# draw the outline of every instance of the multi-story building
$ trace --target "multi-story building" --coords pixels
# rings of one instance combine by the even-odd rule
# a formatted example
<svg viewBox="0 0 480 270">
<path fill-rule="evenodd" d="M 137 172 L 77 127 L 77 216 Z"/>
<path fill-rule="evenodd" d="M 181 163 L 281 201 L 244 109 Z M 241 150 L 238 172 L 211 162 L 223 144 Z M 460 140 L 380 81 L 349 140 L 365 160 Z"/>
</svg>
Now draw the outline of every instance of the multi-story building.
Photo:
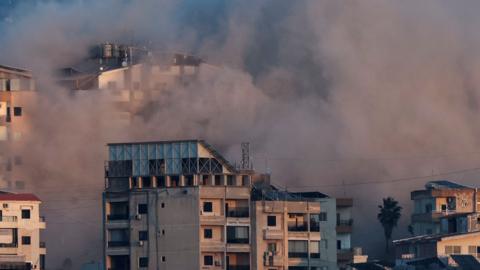
<svg viewBox="0 0 480 270">
<path fill-rule="evenodd" d="M 173 141 L 142 143 L 109 144 L 109 158 L 106 169 L 106 185 L 104 194 L 105 242 L 105 259 L 106 269 L 118 270 L 123 269 L 249 269 L 251 258 L 250 193 L 252 171 L 238 171 L 211 147 L 203 141 Z"/>
<path fill-rule="evenodd" d="M 23 167 L 25 157 L 21 155 L 22 141 L 23 137 L 29 132 L 32 113 L 31 104 L 34 102 L 36 93 L 34 80 L 31 73 L 26 70 L 4 66 L 0 66 L 0 145 L 2 152 L 0 155 L 0 188 L 14 190 L 20 190 L 25 188 L 25 177 Z"/>
<path fill-rule="evenodd" d="M 108 145 L 108 159 L 105 172 L 104 216 L 105 268 L 113 270 L 134 269 L 164 269 L 289 270 L 325 270 L 346 269 L 353 258 L 350 236 L 352 230 L 351 209 L 353 204 L 351 199 L 335 199 L 318 192 L 292 192 L 280 191 L 270 184 L 269 176 L 256 174 L 251 170 L 240 170 L 233 166 L 208 144 L 200 140 L 183 140 L 140 143 L 117 143 Z"/>
<path fill-rule="evenodd" d="M 4 192 L 0 194 L 0 269 L 45 269 L 45 258 L 46 250 L 45 243 L 40 241 L 40 230 L 45 229 L 46 225 L 44 220 L 40 215 L 40 207 L 41 201 L 34 194 L 16 194 Z"/>
<path fill-rule="evenodd" d="M 424 190 L 419 190 L 411 192 L 411 198 L 414 202 L 414 210 L 411 219 L 411 225 L 413 236 L 423 235 L 468 232 L 480 230 L 480 218 L 479 207 L 480 199 L 478 195 L 478 190 L 475 188 L 468 187 L 447 181 L 431 181 L 426 184 Z"/>
<path fill-rule="evenodd" d="M 255 185 L 252 198 L 252 238 L 255 251 L 252 258 L 252 269 L 259 270 L 276 270 L 280 269 L 299 270 L 316 270 L 337 269 L 337 252 L 336 243 L 337 239 L 335 231 L 336 225 L 336 200 L 318 192 L 297 193 L 281 191 L 269 185 Z"/>
<path fill-rule="evenodd" d="M 438 258 L 448 264 L 449 256 L 461 254 L 466 255 L 471 255 L 480 259 L 480 232 L 469 232 L 465 233 L 444 234 L 430 235 L 426 235 L 397 240 L 393 241 L 395 248 L 395 253 L 397 264 L 401 265 L 409 262 L 434 258 Z"/>
<path fill-rule="evenodd" d="M 106 43 L 99 46 L 93 47 L 90 58 L 74 64 L 70 67 L 62 69 L 58 77 L 59 84 L 71 90 L 103 90 L 101 91 L 74 91 L 75 95 L 88 98 L 95 94 L 106 101 L 105 104 L 110 104 L 113 108 L 107 116 L 109 122 L 115 121 L 118 126 L 129 125 L 137 117 L 141 117 L 145 114 L 144 110 L 151 110 L 162 106 L 162 100 L 174 86 L 187 85 L 198 76 L 203 61 L 199 58 L 189 55 L 177 53 L 162 53 L 152 52 L 140 47 Z"/>
</svg>

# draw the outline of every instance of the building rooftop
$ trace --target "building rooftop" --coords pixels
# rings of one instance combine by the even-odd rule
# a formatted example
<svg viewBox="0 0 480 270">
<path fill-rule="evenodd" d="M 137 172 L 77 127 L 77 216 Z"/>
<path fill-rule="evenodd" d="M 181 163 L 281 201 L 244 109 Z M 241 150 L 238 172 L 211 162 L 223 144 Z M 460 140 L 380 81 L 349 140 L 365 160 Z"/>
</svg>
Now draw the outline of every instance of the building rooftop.
<svg viewBox="0 0 480 270">
<path fill-rule="evenodd" d="M 318 199 L 329 198 L 329 196 L 325 194 L 318 192 L 291 192 L 279 190 L 278 188 L 273 185 L 267 184 L 260 185 L 254 185 L 252 192 L 252 200 L 257 201 L 261 200 L 272 201 L 318 201 Z"/>
<path fill-rule="evenodd" d="M 19 194 L 11 193 L 0 193 L 0 201 L 41 201 L 36 195 L 28 193 Z"/>
<path fill-rule="evenodd" d="M 468 236 L 480 235 L 480 231 L 475 231 L 473 232 L 455 233 L 441 234 L 427 235 L 423 235 L 407 238 L 395 240 L 392 242 L 395 244 L 400 244 L 419 243 L 423 243 L 440 241 L 446 239 L 455 238 L 470 237 Z"/>
<path fill-rule="evenodd" d="M 446 180 L 438 180 L 436 181 L 431 181 L 427 183 L 426 182 L 425 188 L 428 189 L 471 189 L 471 187 L 464 186 L 457 183 Z"/>
<path fill-rule="evenodd" d="M 0 73 L 2 72 L 15 74 L 18 75 L 31 78 L 32 76 L 31 72 L 29 70 L 13 67 L 4 65 L 0 65 Z"/>
</svg>

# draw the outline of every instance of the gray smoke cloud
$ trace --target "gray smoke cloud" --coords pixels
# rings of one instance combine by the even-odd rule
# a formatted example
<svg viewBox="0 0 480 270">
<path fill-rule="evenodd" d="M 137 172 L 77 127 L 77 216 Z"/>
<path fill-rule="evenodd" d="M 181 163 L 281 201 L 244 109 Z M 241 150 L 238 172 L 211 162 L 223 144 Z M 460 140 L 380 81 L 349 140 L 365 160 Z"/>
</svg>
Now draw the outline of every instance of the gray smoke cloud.
<svg viewBox="0 0 480 270">
<path fill-rule="evenodd" d="M 441 1 L 283 1 L 117 1 L 42 2 L 16 7 L 2 32 L 0 63 L 30 68 L 36 75 L 40 98 L 33 108 L 32 133 L 25 143 L 25 154 L 30 157 L 26 170 L 35 189 L 42 196 L 47 217 L 48 264 L 57 269 L 70 257 L 75 269 L 88 260 L 101 260 L 101 193 L 103 186 L 103 166 L 106 142 L 125 140 L 157 140 L 187 138 L 203 138 L 219 148 L 231 159 L 239 159 L 239 143 L 246 140 L 252 143 L 255 166 L 259 171 L 271 171 L 274 183 L 290 190 L 315 189 L 333 196 L 352 196 L 355 200 L 355 227 L 353 246 L 362 246 L 373 257 L 382 255 L 383 236 L 377 232 L 382 229 L 376 219 L 377 207 L 383 197 L 395 196 L 406 209 L 394 237 L 405 237 L 411 208 L 408 192 L 422 187 L 427 180 L 447 178 L 466 184 L 477 185 L 478 170 L 463 170 L 477 167 L 480 160 L 480 126 L 476 118 L 479 112 L 479 35 L 476 30 L 480 22 L 475 13 L 480 4 L 472 1 L 451 2 Z M 141 40 L 158 50 L 191 52 L 208 59 L 196 83 L 171 89 L 161 102 L 162 106 L 137 119 L 128 130 L 120 130 L 107 118 L 112 109 L 99 93 L 72 95 L 54 83 L 53 70 L 84 58 L 91 44 L 107 41 L 127 41 Z"/>
</svg>

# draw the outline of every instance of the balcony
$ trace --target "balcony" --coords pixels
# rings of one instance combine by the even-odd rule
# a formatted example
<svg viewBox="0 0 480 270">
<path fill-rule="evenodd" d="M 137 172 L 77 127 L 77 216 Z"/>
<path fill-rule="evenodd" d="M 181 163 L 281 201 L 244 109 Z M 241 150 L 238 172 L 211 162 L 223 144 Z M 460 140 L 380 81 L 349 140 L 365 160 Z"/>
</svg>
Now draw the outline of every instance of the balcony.
<svg viewBox="0 0 480 270">
<path fill-rule="evenodd" d="M 46 248 L 46 243 L 44 242 L 39 242 L 39 247 L 42 248 Z"/>
<path fill-rule="evenodd" d="M 353 219 L 347 219 L 345 220 L 337 220 L 336 232 L 339 233 L 352 233 L 353 228 L 352 227 L 353 223 Z"/>
<path fill-rule="evenodd" d="M 129 219 L 129 215 L 127 214 L 109 214 L 111 215 L 107 215 L 107 220 L 112 221 L 124 220 L 128 220 Z"/>
<path fill-rule="evenodd" d="M 17 222 L 17 217 L 15 216 L 0 216 L 0 222 Z"/>
<path fill-rule="evenodd" d="M 438 221 L 440 218 L 450 216 L 448 215 L 460 214 L 460 213 L 454 210 L 447 210 L 445 211 L 434 211 L 426 213 L 413 213 L 411 217 L 412 218 L 412 222 L 427 222 Z M 470 213 L 465 213 L 463 214 L 467 215 Z"/>
<path fill-rule="evenodd" d="M 228 265 L 226 269 L 229 270 L 250 270 L 250 266 L 248 265 Z"/>
<path fill-rule="evenodd" d="M 295 232 L 307 232 L 308 230 L 308 223 L 306 222 L 302 222 L 304 223 L 289 223 L 288 226 L 288 231 Z"/>
<path fill-rule="evenodd" d="M 238 207 L 236 208 L 229 208 L 227 212 L 227 217 L 238 218 L 248 218 L 249 216 L 249 208 L 247 207 Z"/>
<path fill-rule="evenodd" d="M 320 232 L 320 223 L 318 222 L 311 222 L 310 225 L 310 231 L 313 232 Z"/>
<path fill-rule="evenodd" d="M 108 247 L 126 247 L 130 245 L 129 241 L 109 241 L 108 243 Z"/>
<path fill-rule="evenodd" d="M 308 258 L 308 253 L 306 252 L 289 252 L 288 255 L 289 258 Z"/>
<path fill-rule="evenodd" d="M 247 244 L 249 243 L 249 239 L 247 238 L 228 238 L 227 241 L 228 244 Z"/>
<path fill-rule="evenodd" d="M 222 242 L 218 241 L 203 241 L 200 243 L 201 251 L 206 252 L 224 252 L 225 250 L 225 244 L 222 240 Z"/>
<path fill-rule="evenodd" d="M 337 252 L 337 261 L 341 261 L 343 262 L 348 261 L 352 261 L 353 259 L 353 249 L 349 248 L 351 249 L 338 249 Z"/>
<path fill-rule="evenodd" d="M 283 256 L 278 254 L 279 255 L 272 255 L 265 258 L 264 259 L 264 266 L 269 266 L 273 267 L 278 266 L 282 266 L 284 265 L 283 260 L 284 259 Z"/>
</svg>

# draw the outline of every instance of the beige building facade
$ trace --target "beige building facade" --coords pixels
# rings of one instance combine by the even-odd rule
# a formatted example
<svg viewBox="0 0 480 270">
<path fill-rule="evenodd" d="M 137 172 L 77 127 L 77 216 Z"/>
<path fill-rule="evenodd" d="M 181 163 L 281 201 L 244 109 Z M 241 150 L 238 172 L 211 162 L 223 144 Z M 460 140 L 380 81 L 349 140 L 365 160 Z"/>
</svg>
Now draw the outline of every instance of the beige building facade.
<svg viewBox="0 0 480 270">
<path fill-rule="evenodd" d="M 31 129 L 31 122 L 32 113 L 31 106 L 35 99 L 36 94 L 35 87 L 35 83 L 31 73 L 26 70 L 0 65 L 0 145 L 3 150 L 0 156 L 0 188 L 8 190 L 21 190 L 25 189 L 25 176 L 22 167 L 25 162 L 25 158 L 21 153 L 22 142 L 25 136 Z"/>
<path fill-rule="evenodd" d="M 34 194 L 24 194 L 0 193 L 0 269 L 45 269 L 45 262 L 46 248 L 45 243 L 40 240 L 40 231 L 46 228 L 45 220 L 40 215 L 40 207 L 41 201 Z"/>
<path fill-rule="evenodd" d="M 106 174 L 106 189 L 104 195 L 105 231 L 105 269 L 249 269 L 251 257 L 250 220 L 249 207 L 250 203 L 251 171 L 238 171 L 212 148 L 203 141 L 173 141 L 138 144 L 109 144 L 109 159 Z"/>
<path fill-rule="evenodd" d="M 476 188 L 467 187 L 459 184 L 447 181 L 431 181 L 426 184 L 424 190 L 419 190 L 411 192 L 411 198 L 414 202 L 414 210 L 411 217 L 411 224 L 414 236 L 422 235 L 439 234 L 468 232 L 480 230 L 479 216 L 479 209 L 480 199 Z"/>
</svg>

